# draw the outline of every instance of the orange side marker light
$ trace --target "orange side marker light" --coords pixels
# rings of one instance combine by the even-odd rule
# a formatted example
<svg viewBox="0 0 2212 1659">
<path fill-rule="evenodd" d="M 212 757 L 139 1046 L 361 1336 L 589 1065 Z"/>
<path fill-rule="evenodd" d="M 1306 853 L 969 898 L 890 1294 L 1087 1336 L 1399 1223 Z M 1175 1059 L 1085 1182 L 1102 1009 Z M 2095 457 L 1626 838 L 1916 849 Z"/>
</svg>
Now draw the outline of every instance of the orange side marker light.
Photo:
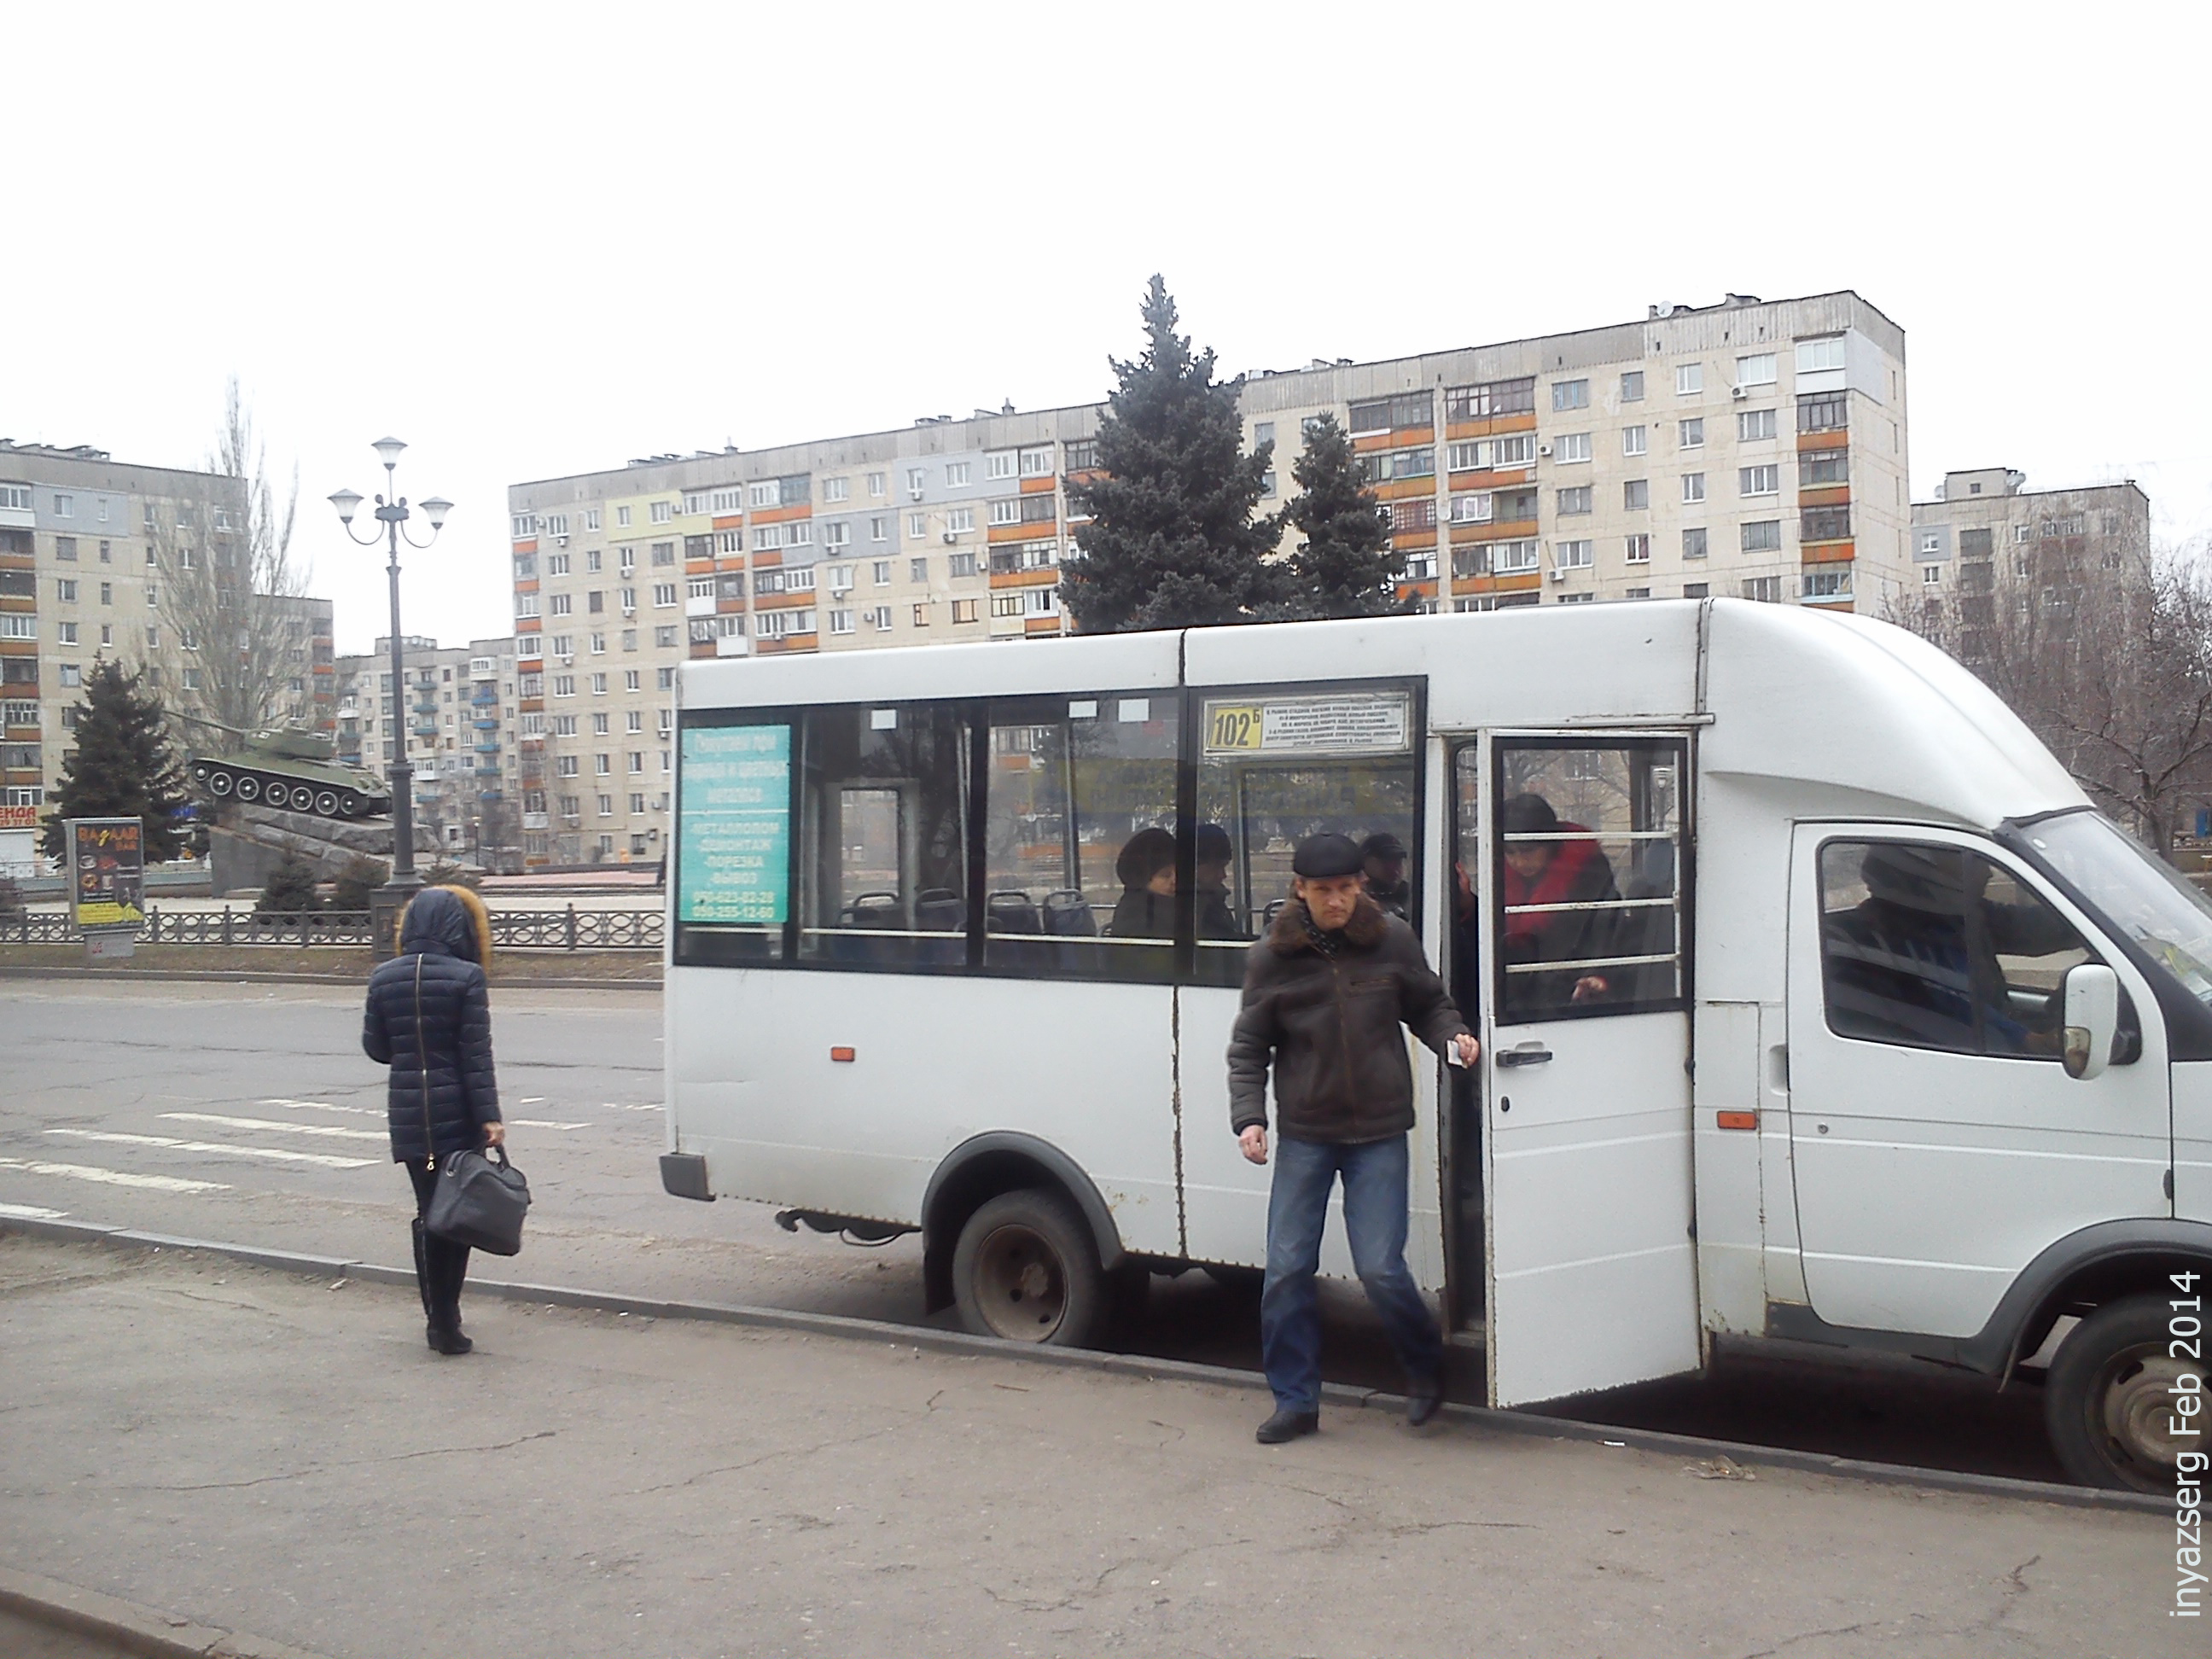
<svg viewBox="0 0 2212 1659">
<path fill-rule="evenodd" d="M 854 1061 L 856 1058 L 856 1050 L 854 1047 L 845 1046 L 833 1046 L 829 1055 L 833 1062 L 848 1063 Z"/>
<path fill-rule="evenodd" d="M 1717 1127 L 1725 1130 L 1756 1130 L 1759 1126 L 1759 1114 L 1755 1111 L 1734 1111 L 1724 1110 L 1717 1112 Z"/>
</svg>

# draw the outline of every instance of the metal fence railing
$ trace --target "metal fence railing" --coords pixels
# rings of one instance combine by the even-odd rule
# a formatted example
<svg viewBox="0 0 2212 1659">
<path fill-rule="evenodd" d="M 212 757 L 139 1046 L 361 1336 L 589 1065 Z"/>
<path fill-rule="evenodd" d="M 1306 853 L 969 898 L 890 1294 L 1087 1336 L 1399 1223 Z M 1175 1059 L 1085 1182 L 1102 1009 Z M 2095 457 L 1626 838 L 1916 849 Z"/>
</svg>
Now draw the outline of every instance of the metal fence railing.
<svg viewBox="0 0 2212 1659">
<path fill-rule="evenodd" d="M 285 915 L 259 915 L 248 909 L 178 911 L 150 907 L 137 940 L 144 945 L 195 945 L 368 946 L 374 942 L 369 912 L 313 911 Z M 490 916 L 494 949 L 538 951 L 659 951 L 665 940 L 665 916 L 661 909 L 579 909 L 572 905 L 562 910 L 494 911 Z M 77 944 L 82 938 L 67 912 L 27 911 L 0 918 L 0 944 Z"/>
</svg>

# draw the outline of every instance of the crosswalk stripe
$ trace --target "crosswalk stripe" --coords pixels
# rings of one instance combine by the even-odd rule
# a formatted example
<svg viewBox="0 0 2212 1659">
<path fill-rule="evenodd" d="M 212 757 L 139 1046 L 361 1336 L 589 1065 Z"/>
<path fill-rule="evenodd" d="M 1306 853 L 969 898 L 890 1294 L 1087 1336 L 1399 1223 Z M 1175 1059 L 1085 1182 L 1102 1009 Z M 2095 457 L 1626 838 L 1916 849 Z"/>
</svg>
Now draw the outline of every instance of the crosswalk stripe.
<svg viewBox="0 0 2212 1659">
<path fill-rule="evenodd" d="M 580 1122 L 567 1122 L 523 1118 L 509 1118 L 505 1121 L 512 1126 L 556 1130 L 574 1130 L 589 1126 Z"/>
<path fill-rule="evenodd" d="M 386 1142 L 389 1139 L 386 1133 L 329 1126 L 193 1112 L 167 1112 L 159 1115 L 163 1120 L 201 1123 L 250 1130 L 271 1129 L 292 1134 Z"/>
<path fill-rule="evenodd" d="M 104 1143 L 145 1146 L 181 1151 L 264 1158 L 274 1161 L 305 1164 L 335 1169 L 355 1169 L 367 1167 L 378 1160 L 341 1158 L 283 1148 L 251 1146 L 183 1140 L 167 1137 L 70 1128 L 49 1128 L 46 1133 Z"/>
<path fill-rule="evenodd" d="M 68 1212 L 43 1206 L 3 1202 L 0 1202 L 0 1217 L 23 1219 L 58 1219 L 64 1217 Z"/>
<path fill-rule="evenodd" d="M 258 1103 L 264 1105 L 355 1115 L 362 1115 L 382 1118 L 387 1115 L 384 1109 L 362 1107 L 323 1102 L 276 1097 L 262 1099 Z"/>
<path fill-rule="evenodd" d="M 16 1170 L 45 1176 L 79 1179 L 101 1183 L 177 1193 L 230 1190 L 228 1184 L 186 1178 L 123 1171 L 80 1164 L 0 1158 L 0 1169 Z"/>
</svg>

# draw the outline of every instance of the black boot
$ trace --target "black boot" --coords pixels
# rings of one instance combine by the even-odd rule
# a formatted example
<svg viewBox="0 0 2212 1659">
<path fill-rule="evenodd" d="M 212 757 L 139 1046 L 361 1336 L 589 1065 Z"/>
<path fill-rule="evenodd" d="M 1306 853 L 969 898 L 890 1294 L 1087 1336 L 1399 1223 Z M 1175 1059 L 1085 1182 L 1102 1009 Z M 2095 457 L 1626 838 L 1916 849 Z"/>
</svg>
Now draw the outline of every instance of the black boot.
<svg viewBox="0 0 2212 1659">
<path fill-rule="evenodd" d="M 426 1342 L 434 1351 L 438 1346 L 434 1318 L 431 1275 L 427 1250 L 427 1237 L 422 1219 L 419 1215 L 412 1222 L 412 1240 L 416 1273 L 423 1311 L 426 1320 Z"/>
<path fill-rule="evenodd" d="M 442 1355 L 455 1356 L 469 1353 L 474 1345 L 461 1330 L 458 1303 L 470 1252 L 468 1248 L 437 1239 L 428 1240 L 432 1300 L 429 1335 L 430 1346 Z"/>
</svg>

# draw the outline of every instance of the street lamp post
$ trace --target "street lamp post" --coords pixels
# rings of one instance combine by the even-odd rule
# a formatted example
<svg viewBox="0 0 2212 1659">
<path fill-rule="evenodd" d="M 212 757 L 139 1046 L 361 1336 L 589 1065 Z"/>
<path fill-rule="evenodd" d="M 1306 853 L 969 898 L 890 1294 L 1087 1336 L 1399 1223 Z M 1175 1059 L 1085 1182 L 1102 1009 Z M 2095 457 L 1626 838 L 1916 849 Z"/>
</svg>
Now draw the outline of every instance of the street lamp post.
<svg viewBox="0 0 2212 1659">
<path fill-rule="evenodd" d="M 372 896 L 372 931 L 376 958 L 382 961 L 397 953 L 396 921 L 401 910 L 422 884 L 414 863 L 412 775 L 404 708 L 406 694 L 399 593 L 399 550 L 401 543 L 422 551 L 434 544 L 453 503 L 437 496 L 422 501 L 418 507 L 432 529 L 428 540 L 418 544 L 401 528 L 411 516 L 408 501 L 397 494 L 395 468 L 406 444 L 390 436 L 373 445 L 387 472 L 386 491 L 377 495 L 374 514 L 387 544 L 390 602 L 390 643 L 392 688 L 386 726 L 393 732 L 393 758 L 388 768 L 394 830 L 394 851 L 390 880 Z M 329 496 L 349 538 L 362 546 L 375 546 L 379 536 L 356 536 L 350 526 L 362 496 L 347 489 Z"/>
</svg>

